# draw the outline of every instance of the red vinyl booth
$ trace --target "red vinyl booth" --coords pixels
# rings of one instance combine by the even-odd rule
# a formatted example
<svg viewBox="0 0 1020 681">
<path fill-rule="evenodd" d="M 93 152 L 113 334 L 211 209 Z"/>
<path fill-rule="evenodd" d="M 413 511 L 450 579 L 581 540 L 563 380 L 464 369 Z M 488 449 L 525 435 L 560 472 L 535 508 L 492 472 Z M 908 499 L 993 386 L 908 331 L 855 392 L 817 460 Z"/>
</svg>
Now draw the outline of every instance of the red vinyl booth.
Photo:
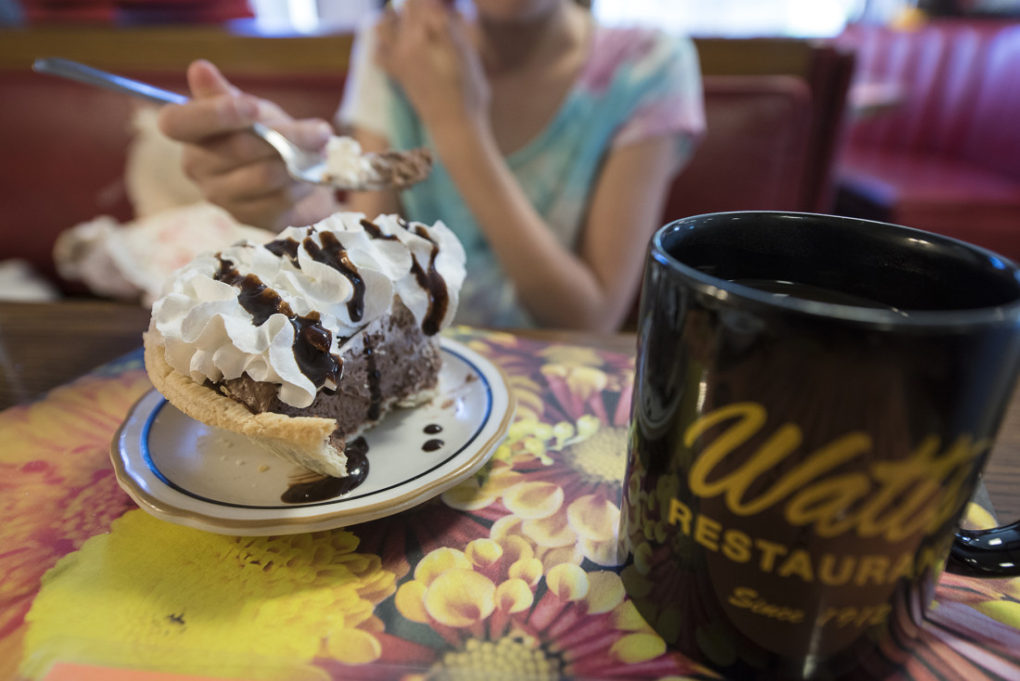
<svg viewBox="0 0 1020 681">
<path fill-rule="evenodd" d="M 0 107 L 0 143 L 6 158 L 0 166 L 0 201 L 3 205 L 5 223 L 0 228 L 0 260 L 17 257 L 26 259 L 43 275 L 59 283 L 52 259 L 53 244 L 61 231 L 100 215 L 110 215 L 124 222 L 133 218 L 124 183 L 126 153 L 131 137 L 131 116 L 136 102 L 128 96 L 27 71 L 4 74 L 0 88 L 5 106 Z M 231 74 L 237 86 L 277 102 L 295 115 L 331 118 L 340 100 L 344 75 L 296 74 L 272 75 Z M 183 73 L 168 75 L 164 73 L 122 72 L 171 90 L 187 92 Z"/>
<path fill-rule="evenodd" d="M 1014 259 L 1020 259 L 1020 22 L 946 20 L 909 31 L 875 27 L 855 27 L 839 38 L 839 44 L 855 48 L 857 57 L 856 83 L 885 83 L 899 87 L 901 100 L 887 112 L 856 121 L 850 130 L 837 170 L 837 212 L 903 224 L 955 237 L 989 248 Z"/>
</svg>

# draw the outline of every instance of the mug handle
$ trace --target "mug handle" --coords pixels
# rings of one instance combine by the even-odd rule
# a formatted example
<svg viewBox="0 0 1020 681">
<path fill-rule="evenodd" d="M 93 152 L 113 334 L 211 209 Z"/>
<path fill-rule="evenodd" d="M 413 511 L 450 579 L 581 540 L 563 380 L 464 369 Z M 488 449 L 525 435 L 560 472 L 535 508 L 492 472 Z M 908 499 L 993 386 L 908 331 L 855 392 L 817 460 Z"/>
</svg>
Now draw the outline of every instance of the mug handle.
<svg viewBox="0 0 1020 681">
<path fill-rule="evenodd" d="M 1020 576 L 1020 521 L 1012 524 L 988 530 L 958 530 L 946 564 L 946 570 L 954 574 L 984 577 L 999 577 Z"/>
</svg>

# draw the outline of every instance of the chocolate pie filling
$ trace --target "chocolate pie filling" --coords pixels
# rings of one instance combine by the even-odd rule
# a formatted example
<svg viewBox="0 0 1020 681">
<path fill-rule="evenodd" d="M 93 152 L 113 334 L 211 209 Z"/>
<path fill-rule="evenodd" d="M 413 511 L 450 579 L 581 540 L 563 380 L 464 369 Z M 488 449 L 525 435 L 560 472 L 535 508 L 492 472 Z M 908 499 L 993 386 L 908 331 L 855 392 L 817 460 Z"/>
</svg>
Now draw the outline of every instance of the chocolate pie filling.
<svg viewBox="0 0 1020 681">
<path fill-rule="evenodd" d="M 435 387 L 440 360 L 439 348 L 426 337 L 409 310 L 402 304 L 397 304 L 392 315 L 378 332 L 366 334 L 359 352 L 344 355 L 342 375 L 335 390 L 320 390 L 309 407 L 297 408 L 279 401 L 277 384 L 254 381 L 248 376 L 222 381 L 216 386 L 220 392 L 244 404 L 254 413 L 270 411 L 292 416 L 315 416 L 336 419 L 338 435 L 345 436 L 367 422 L 375 421 L 390 404 Z"/>
</svg>

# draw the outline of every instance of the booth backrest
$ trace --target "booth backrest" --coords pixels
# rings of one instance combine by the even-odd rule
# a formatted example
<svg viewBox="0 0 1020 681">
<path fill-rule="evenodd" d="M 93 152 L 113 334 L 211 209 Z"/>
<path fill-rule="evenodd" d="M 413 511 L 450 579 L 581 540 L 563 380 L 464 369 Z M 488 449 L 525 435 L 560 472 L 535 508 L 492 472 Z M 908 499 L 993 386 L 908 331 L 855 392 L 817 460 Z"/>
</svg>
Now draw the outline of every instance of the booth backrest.
<svg viewBox="0 0 1020 681">
<path fill-rule="evenodd" d="M 812 118 L 811 93 L 804 80 L 791 76 L 766 76 L 706 76 L 704 80 L 707 132 L 689 165 L 676 177 L 665 211 L 666 220 L 707 212 L 748 209 L 808 210 L 805 184 L 791 181 L 804 175 L 808 164 L 808 129 Z"/>
<path fill-rule="evenodd" d="M 6 158 L 0 166 L 0 195 L 3 205 L 3 223 L 0 227 L 0 260 L 12 257 L 25 258 L 46 276 L 56 278 L 51 253 L 58 232 L 99 215 L 110 215 L 123 222 L 132 218 L 123 180 L 127 148 L 132 135 L 131 124 L 134 101 L 119 94 L 28 72 L 4 73 L 0 93 L 5 106 L 0 106 L 0 145 Z M 231 77 L 239 87 L 279 103 L 296 116 L 317 116 L 329 119 L 334 114 L 341 95 L 344 74 L 289 74 L 285 77 L 236 74 Z M 187 91 L 180 73 L 121 72 L 171 90 Z"/>
<path fill-rule="evenodd" d="M 1020 23 L 1011 28 L 1001 32 L 990 46 L 980 89 L 977 93 L 973 123 L 962 145 L 962 157 L 1020 181 L 1020 92 Z"/>
<path fill-rule="evenodd" d="M 937 20 L 911 31 L 877 26 L 851 26 L 835 43 L 857 52 L 856 82 L 891 84 L 900 89 L 900 101 L 893 109 L 880 115 L 854 122 L 846 140 L 850 146 L 905 150 L 966 159 L 1020 178 L 1020 126 L 1016 125 L 1020 107 L 1020 26 L 1017 22 L 953 20 Z"/>
<path fill-rule="evenodd" d="M 704 76 L 793 76 L 806 84 L 810 100 L 810 115 L 801 134 L 806 137 L 805 158 L 800 174 L 787 177 L 785 181 L 799 185 L 795 202 L 781 207 L 785 209 L 827 212 L 832 206 L 834 165 L 843 135 L 848 88 L 854 72 L 854 52 L 832 42 L 786 38 L 752 38 L 746 39 L 702 38 L 696 40 Z M 732 205 L 738 208 L 744 205 L 736 193 Z"/>
</svg>

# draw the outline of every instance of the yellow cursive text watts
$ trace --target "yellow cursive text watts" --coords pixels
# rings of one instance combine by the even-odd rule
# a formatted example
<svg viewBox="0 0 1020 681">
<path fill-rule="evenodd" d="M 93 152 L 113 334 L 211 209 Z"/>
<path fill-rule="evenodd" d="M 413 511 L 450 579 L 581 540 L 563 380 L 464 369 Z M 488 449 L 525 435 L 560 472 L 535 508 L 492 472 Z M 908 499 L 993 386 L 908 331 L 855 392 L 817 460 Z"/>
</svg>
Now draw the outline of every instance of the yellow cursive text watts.
<svg viewBox="0 0 1020 681">
<path fill-rule="evenodd" d="M 972 460 L 989 446 L 987 439 L 973 443 L 970 435 L 962 435 L 941 455 L 939 437 L 929 436 L 905 458 L 863 462 L 855 471 L 832 474 L 833 470 L 854 459 L 871 454 L 872 438 L 864 432 L 850 432 L 802 458 L 796 452 L 803 438 L 799 426 L 786 423 L 735 467 L 725 459 L 761 430 L 766 421 L 766 409 L 758 403 L 745 402 L 728 405 L 703 416 L 689 426 L 684 435 L 684 444 L 690 448 L 710 427 L 733 422 L 703 448 L 689 472 L 688 481 L 693 494 L 705 498 L 723 495 L 728 510 L 739 516 L 757 515 L 782 503 L 785 520 L 795 526 L 811 526 L 820 537 L 834 537 L 854 529 L 861 538 L 881 537 L 890 542 L 898 542 L 920 532 L 932 532 L 962 507 L 967 491 L 964 486 L 972 472 Z M 786 462 L 783 472 L 769 486 L 755 485 L 762 477 L 775 478 L 774 468 Z M 792 456 L 798 461 L 789 466 Z"/>
</svg>

